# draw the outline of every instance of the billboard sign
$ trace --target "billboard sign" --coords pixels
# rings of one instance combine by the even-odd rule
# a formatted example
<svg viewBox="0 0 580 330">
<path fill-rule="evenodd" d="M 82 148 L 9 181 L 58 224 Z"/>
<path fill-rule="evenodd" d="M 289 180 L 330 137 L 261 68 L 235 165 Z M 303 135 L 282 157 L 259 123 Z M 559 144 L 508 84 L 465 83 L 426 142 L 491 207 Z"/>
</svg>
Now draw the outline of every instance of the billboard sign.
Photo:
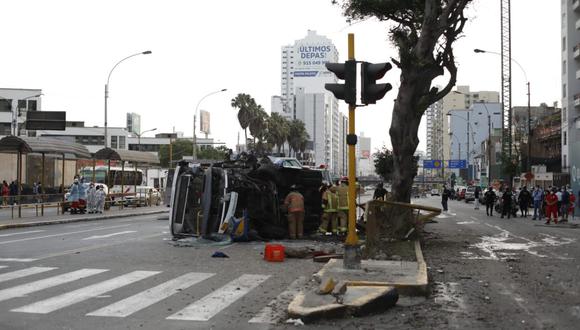
<svg viewBox="0 0 580 330">
<path fill-rule="evenodd" d="M 28 111 L 25 126 L 26 130 L 60 130 L 64 131 L 66 127 L 66 111 Z"/>
<path fill-rule="evenodd" d="M 210 114 L 209 112 L 204 110 L 200 110 L 200 131 L 206 134 L 210 134 Z"/>
<path fill-rule="evenodd" d="M 442 168 L 442 166 L 443 162 L 440 160 L 423 160 L 423 167 L 426 169 L 438 169 Z"/>
</svg>

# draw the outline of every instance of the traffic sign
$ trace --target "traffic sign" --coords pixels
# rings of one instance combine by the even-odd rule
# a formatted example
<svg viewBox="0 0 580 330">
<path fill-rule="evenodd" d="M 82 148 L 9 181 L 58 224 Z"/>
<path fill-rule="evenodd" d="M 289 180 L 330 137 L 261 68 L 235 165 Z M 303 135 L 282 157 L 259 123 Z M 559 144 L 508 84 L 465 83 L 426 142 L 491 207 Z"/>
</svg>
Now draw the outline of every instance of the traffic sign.
<svg viewBox="0 0 580 330">
<path fill-rule="evenodd" d="M 423 167 L 426 169 L 440 169 L 442 166 L 443 162 L 440 160 L 423 160 Z"/>
<path fill-rule="evenodd" d="M 467 168 L 467 160 L 449 160 L 448 163 L 448 168 L 453 169 L 463 169 Z"/>
</svg>

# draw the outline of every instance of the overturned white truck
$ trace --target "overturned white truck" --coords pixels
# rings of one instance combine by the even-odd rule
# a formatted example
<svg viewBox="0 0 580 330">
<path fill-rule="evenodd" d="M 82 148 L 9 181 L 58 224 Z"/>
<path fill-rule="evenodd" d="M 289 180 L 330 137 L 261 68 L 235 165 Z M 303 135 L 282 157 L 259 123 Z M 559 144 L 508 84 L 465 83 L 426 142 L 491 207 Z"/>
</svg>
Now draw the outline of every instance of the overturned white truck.
<svg viewBox="0 0 580 330">
<path fill-rule="evenodd" d="M 322 172 L 314 170 L 291 167 L 274 164 L 269 158 L 265 157 L 261 159 L 228 161 L 203 165 L 181 161 L 176 167 L 172 186 L 170 218 L 170 230 L 172 235 L 177 238 L 192 236 L 211 237 L 217 233 L 225 233 L 232 219 L 246 218 L 250 228 L 262 238 L 283 238 L 287 236 L 287 224 L 286 211 L 283 206 L 284 199 L 289 192 L 290 186 L 297 185 L 299 191 L 304 195 L 305 205 L 305 215 L 304 232 L 309 233 L 314 231 L 319 227 L 321 212 L 321 196 L 319 189 L 323 182 Z"/>
</svg>

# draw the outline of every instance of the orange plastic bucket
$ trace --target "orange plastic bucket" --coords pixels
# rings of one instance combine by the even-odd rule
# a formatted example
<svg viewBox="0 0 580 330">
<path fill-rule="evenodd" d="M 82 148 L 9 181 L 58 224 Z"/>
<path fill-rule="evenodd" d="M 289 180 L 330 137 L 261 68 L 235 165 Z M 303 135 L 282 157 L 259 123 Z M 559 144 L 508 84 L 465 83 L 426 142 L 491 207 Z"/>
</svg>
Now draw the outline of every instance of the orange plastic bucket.
<svg viewBox="0 0 580 330">
<path fill-rule="evenodd" d="M 283 245 L 277 244 L 266 244 L 265 249 L 264 258 L 266 261 L 273 262 L 283 262 L 284 260 L 285 254 L 285 250 Z"/>
</svg>

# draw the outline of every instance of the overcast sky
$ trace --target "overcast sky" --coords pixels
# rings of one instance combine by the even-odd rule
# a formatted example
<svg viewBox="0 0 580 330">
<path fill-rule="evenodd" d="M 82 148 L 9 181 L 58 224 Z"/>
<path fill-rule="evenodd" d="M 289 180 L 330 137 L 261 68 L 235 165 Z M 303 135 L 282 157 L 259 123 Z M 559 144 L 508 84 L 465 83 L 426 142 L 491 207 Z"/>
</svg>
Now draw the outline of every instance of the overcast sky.
<svg viewBox="0 0 580 330">
<path fill-rule="evenodd" d="M 249 93 L 269 112 L 271 95 L 280 95 L 280 48 L 304 37 L 309 29 L 332 39 L 340 53 L 341 62 L 347 58 L 347 33 L 355 33 L 355 55 L 357 60 L 384 62 L 397 55 L 387 36 L 388 24 L 371 20 L 348 26 L 338 6 L 332 5 L 330 0 L 224 0 L 220 1 L 76 0 L 4 0 L 1 6 L 0 88 L 37 88 L 43 90 L 42 110 L 66 110 L 68 120 L 83 120 L 88 126 L 104 124 L 104 88 L 109 72 L 117 61 L 136 52 L 151 50 L 153 54 L 134 57 L 124 62 L 115 69 L 110 79 L 109 126 L 124 127 L 126 112 L 136 112 L 142 115 L 141 130 L 157 128 L 157 132 L 181 131 L 191 137 L 194 108 L 202 97 L 213 91 L 225 88 L 229 91 L 208 97 L 201 103 L 200 108 L 211 112 L 212 136 L 234 147 L 240 126 L 229 101 L 239 93 Z M 512 0 L 512 57 L 523 66 L 531 83 L 531 104 L 560 102 L 561 84 L 560 43 L 560 0 Z M 500 0 L 474 0 L 467 14 L 470 19 L 465 29 L 465 36 L 456 43 L 455 51 L 459 69 L 457 85 L 470 85 L 472 91 L 500 89 L 500 57 L 492 54 L 473 54 L 473 47 L 500 52 Z M 392 69 L 383 80 L 393 85 L 393 89 L 378 104 L 357 110 L 357 133 L 361 131 L 372 138 L 372 150 L 390 144 L 389 131 L 393 102 L 399 87 L 399 73 Z M 526 105 L 526 81 L 519 67 L 513 64 L 512 105 Z M 421 142 L 418 149 L 425 150 L 425 129 L 423 124 L 419 133 Z"/>
</svg>

